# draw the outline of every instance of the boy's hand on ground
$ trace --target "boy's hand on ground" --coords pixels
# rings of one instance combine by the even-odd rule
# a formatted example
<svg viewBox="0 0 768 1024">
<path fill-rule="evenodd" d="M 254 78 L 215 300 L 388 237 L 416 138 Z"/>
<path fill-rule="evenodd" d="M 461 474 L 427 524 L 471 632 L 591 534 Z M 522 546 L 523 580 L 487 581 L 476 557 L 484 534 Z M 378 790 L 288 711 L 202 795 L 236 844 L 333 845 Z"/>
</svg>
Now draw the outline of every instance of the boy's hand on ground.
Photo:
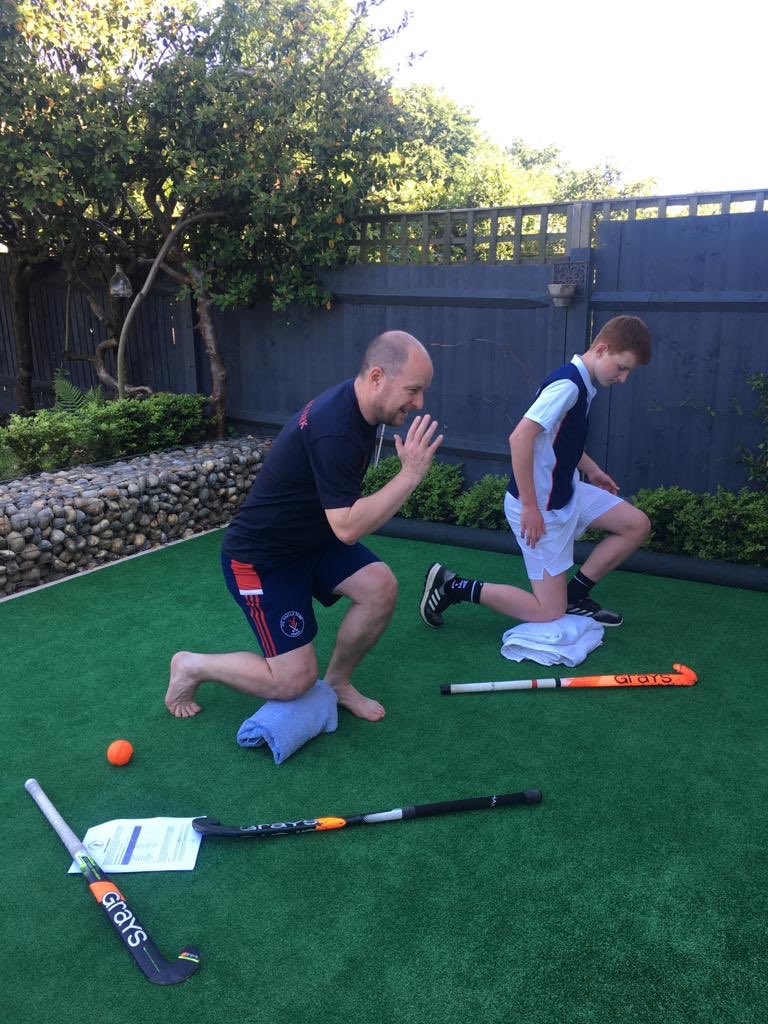
<svg viewBox="0 0 768 1024">
<path fill-rule="evenodd" d="M 520 529 L 521 535 L 524 541 L 530 548 L 534 548 L 539 539 L 545 534 L 545 528 L 543 518 L 540 511 L 537 506 L 527 506 L 523 505 L 520 514 Z"/>
<path fill-rule="evenodd" d="M 443 435 L 434 436 L 438 426 L 438 421 L 426 414 L 422 416 L 416 416 L 411 424 L 404 441 L 396 434 L 394 438 L 396 453 L 401 463 L 401 471 L 409 474 L 421 481 L 429 470 L 434 454 L 444 439 Z"/>
</svg>

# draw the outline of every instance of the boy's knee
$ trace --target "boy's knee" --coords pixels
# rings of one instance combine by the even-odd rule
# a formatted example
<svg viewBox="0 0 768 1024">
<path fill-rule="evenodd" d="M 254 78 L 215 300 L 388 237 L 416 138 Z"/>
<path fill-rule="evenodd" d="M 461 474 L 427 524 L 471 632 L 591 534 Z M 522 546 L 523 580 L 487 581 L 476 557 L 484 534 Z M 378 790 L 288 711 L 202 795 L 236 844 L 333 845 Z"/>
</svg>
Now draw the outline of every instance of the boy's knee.
<svg viewBox="0 0 768 1024">
<path fill-rule="evenodd" d="M 549 622 L 560 618 L 566 613 L 567 601 L 565 594 L 549 598 L 543 601 L 539 599 L 539 611 L 528 621 L 543 622 Z"/>
<path fill-rule="evenodd" d="M 651 530 L 651 523 L 647 515 L 639 509 L 634 509 L 635 514 L 633 518 L 633 531 L 640 544 L 649 536 Z"/>
<path fill-rule="evenodd" d="M 566 614 L 567 603 L 565 599 L 556 603 L 551 603 L 543 607 L 542 612 L 542 617 L 539 621 L 546 622 L 553 621 L 560 618 Z"/>
</svg>

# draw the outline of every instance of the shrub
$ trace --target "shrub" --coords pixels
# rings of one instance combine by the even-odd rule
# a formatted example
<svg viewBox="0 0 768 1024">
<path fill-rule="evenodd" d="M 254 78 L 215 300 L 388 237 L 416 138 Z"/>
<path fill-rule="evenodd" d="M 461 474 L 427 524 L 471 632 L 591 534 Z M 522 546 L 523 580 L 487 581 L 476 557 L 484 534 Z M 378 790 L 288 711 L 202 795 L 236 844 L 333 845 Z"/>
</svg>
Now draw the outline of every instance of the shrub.
<svg viewBox="0 0 768 1024">
<path fill-rule="evenodd" d="M 734 493 L 719 487 L 715 494 L 690 492 L 676 487 L 662 488 L 651 491 L 640 491 L 634 501 L 651 519 L 652 531 L 644 546 L 655 551 L 691 556 L 707 560 L 717 560 L 768 567 L 768 493 L 744 489 Z"/>
<path fill-rule="evenodd" d="M 715 494 L 702 494 L 699 508 L 686 519 L 688 533 L 683 552 L 704 559 L 722 560 L 738 563 L 768 566 L 768 493 L 751 491 L 745 488 L 735 493 L 719 487 Z"/>
<path fill-rule="evenodd" d="M 508 526 L 503 507 L 509 477 L 487 474 L 459 496 L 456 505 L 456 522 L 460 525 L 476 528 L 507 530 Z"/>
<path fill-rule="evenodd" d="M 674 486 L 639 491 L 633 500 L 648 516 L 653 528 L 643 547 L 658 552 L 768 567 L 768 492 L 745 489 L 734 493 L 721 488 L 714 494 L 693 492 Z M 463 492 L 459 492 L 461 476 L 459 467 L 444 463 L 433 463 L 428 475 L 399 512 L 404 517 L 450 522 L 473 528 L 508 530 L 503 507 L 508 478 L 500 475 L 487 475 Z M 368 472 L 364 484 L 364 494 L 371 494 L 395 476 L 400 467 L 399 459 L 392 455 Z M 583 537 L 585 541 L 598 542 L 604 534 L 592 529 Z"/>
<path fill-rule="evenodd" d="M 433 461 L 425 477 L 401 509 L 400 514 L 407 517 L 428 521 L 455 523 L 455 505 L 462 488 L 463 478 L 463 466 L 449 463 Z"/>
<path fill-rule="evenodd" d="M 662 487 L 651 490 L 641 489 L 633 500 L 635 505 L 647 514 L 651 522 L 651 532 L 643 547 L 663 553 L 682 554 L 690 528 L 688 524 L 696 516 L 701 496 L 676 486 Z"/>
<path fill-rule="evenodd" d="M 9 479 L 16 473 L 16 463 L 14 457 L 7 447 L 2 429 L 0 429 L 0 480 Z"/>
<path fill-rule="evenodd" d="M 399 515 L 420 520 L 455 523 L 455 505 L 462 486 L 463 477 L 462 466 L 434 460 L 423 480 L 399 510 Z M 378 465 L 369 469 L 363 483 L 363 494 L 368 495 L 377 491 L 397 475 L 402 464 L 395 454 L 380 461 Z"/>
<path fill-rule="evenodd" d="M 29 417 L 11 416 L 7 427 L 0 431 L 0 451 L 7 451 L 13 460 L 15 474 L 21 474 L 65 468 L 85 462 L 103 462 L 146 452 L 162 450 L 186 442 L 197 441 L 204 436 L 209 420 L 202 414 L 206 400 L 203 395 L 159 393 L 144 399 L 127 399 L 108 402 L 84 401 L 75 411 L 44 409 Z"/>
<path fill-rule="evenodd" d="M 148 405 L 145 422 L 147 437 L 151 450 L 161 450 L 180 443 L 200 440 L 209 428 L 212 419 L 203 415 L 206 398 L 198 394 L 175 394 L 162 392 L 155 395 L 147 402 L 140 404 Z"/>
<path fill-rule="evenodd" d="M 26 417 L 11 415 L 8 426 L 3 430 L 4 447 L 14 460 L 17 473 L 22 474 L 60 468 L 73 464 L 74 437 L 77 427 L 77 414 L 45 410 L 41 410 L 33 416 Z"/>
<path fill-rule="evenodd" d="M 387 483 L 396 476 L 400 469 L 401 464 L 399 459 L 395 454 L 382 459 L 376 466 L 371 466 L 364 477 L 362 491 L 363 496 L 367 496 L 379 490 Z"/>
</svg>

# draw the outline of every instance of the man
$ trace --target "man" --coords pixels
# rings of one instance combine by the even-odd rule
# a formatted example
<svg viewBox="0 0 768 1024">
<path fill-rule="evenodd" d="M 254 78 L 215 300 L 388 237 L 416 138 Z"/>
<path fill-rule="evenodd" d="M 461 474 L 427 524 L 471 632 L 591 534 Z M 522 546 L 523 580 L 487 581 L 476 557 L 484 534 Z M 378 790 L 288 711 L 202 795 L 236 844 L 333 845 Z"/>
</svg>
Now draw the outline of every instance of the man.
<svg viewBox="0 0 768 1024">
<path fill-rule="evenodd" d="M 410 413 L 421 409 L 433 374 L 432 361 L 422 344 L 404 331 L 388 331 L 371 341 L 357 377 L 331 388 L 310 402 L 287 423 L 274 442 L 248 496 L 225 533 L 221 562 L 229 589 L 255 632 L 264 656 L 248 651 L 220 654 L 178 653 L 172 658 L 166 706 L 177 717 L 189 717 L 202 710 L 194 698 L 198 685 L 207 679 L 259 698 L 292 700 L 312 688 L 320 673 L 312 640 L 318 631 L 311 600 L 330 606 L 343 596 L 352 602 L 340 626 L 324 678 L 335 690 L 339 704 L 361 718 L 376 722 L 386 714 L 380 702 L 362 695 L 351 683 L 352 674 L 388 624 L 394 608 L 397 585 L 391 570 L 358 541 L 390 519 L 423 479 L 443 438 L 429 415 L 416 415 L 403 440 L 395 434 L 395 449 L 401 463 L 400 472 L 376 493 L 361 498 L 362 483 L 374 445 L 377 424 L 401 427 Z"/>
<path fill-rule="evenodd" d="M 634 316 L 619 316 L 607 321 L 585 353 L 551 373 L 540 387 L 535 400 L 509 437 L 512 471 L 504 505 L 507 520 L 518 541 L 533 593 L 513 586 L 463 578 L 435 562 L 427 572 L 419 612 L 425 624 L 440 628 L 446 608 L 463 601 L 479 604 L 525 622 L 546 622 L 570 614 L 590 617 L 605 626 L 619 626 L 623 615 L 602 607 L 589 596 L 593 586 L 641 545 L 651 529 L 645 513 L 618 497 L 619 485 L 584 452 L 590 406 L 598 385 L 606 387 L 625 382 L 632 370 L 651 361 L 651 335 L 646 323 Z M 572 579 L 567 583 L 565 575 L 573 564 L 574 541 L 590 527 L 607 533 Z M 579 480 L 582 472 L 590 483 Z"/>
</svg>

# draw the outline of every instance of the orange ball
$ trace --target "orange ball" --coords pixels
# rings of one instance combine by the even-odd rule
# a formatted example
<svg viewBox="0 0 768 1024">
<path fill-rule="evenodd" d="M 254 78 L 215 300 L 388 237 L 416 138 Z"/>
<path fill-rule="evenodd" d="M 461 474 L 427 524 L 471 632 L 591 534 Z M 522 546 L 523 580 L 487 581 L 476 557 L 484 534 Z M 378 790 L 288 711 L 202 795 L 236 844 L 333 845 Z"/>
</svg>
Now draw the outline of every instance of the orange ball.
<svg viewBox="0 0 768 1024">
<path fill-rule="evenodd" d="M 109 762 L 114 765 L 119 766 L 126 765 L 131 759 L 134 753 L 134 749 L 131 743 L 124 739 L 119 739 L 112 742 L 107 749 L 106 755 Z"/>
</svg>

